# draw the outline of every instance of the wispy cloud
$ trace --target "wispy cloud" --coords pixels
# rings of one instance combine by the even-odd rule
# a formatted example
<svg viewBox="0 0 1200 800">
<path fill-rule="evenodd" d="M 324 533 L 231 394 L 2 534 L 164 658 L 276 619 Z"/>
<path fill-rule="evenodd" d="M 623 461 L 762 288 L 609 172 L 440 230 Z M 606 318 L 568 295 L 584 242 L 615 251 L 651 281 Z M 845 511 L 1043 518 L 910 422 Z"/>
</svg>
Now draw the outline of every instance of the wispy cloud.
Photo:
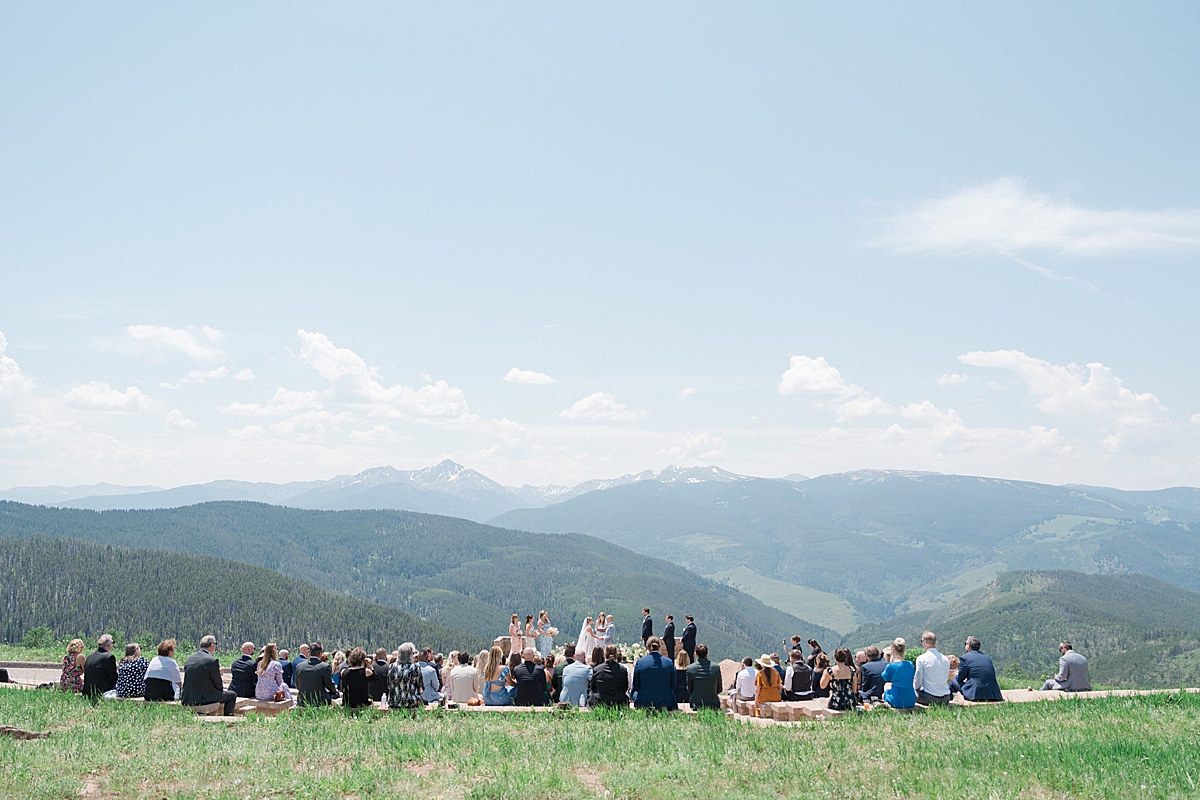
<svg viewBox="0 0 1200 800">
<path fill-rule="evenodd" d="M 878 243 L 905 252 L 926 252 L 946 255 L 980 253 L 1012 255 L 1028 252 L 1069 253 L 1095 255 L 1116 252 L 1151 252 L 1200 248 L 1200 208 L 1145 210 L 1109 210 L 1089 209 L 1027 189 L 1023 180 L 1008 177 L 923 202 L 890 219 Z M 1056 277 L 1046 269 L 1025 264 L 1031 268 Z"/>
<path fill-rule="evenodd" d="M 129 387 L 123 392 L 103 382 L 94 381 L 74 388 L 66 394 L 64 400 L 69 405 L 80 409 L 115 411 L 146 411 L 152 406 L 151 399 L 136 387 Z"/>
<path fill-rule="evenodd" d="M 159 384 L 159 388 L 173 389 L 177 389 L 184 385 L 199 383 L 204 383 L 210 380 L 220 379 L 225 377 L 228 372 L 227 367 L 223 366 L 213 370 L 192 370 L 176 384 L 172 384 L 164 382 Z"/>
<path fill-rule="evenodd" d="M 0 397 L 8 397 L 20 392 L 26 392 L 32 390 L 34 381 L 22 372 L 16 360 L 6 355 L 7 341 L 4 335 L 0 332 Z"/>
<path fill-rule="evenodd" d="M 162 346 L 179 351 L 193 358 L 204 360 L 210 360 L 221 356 L 223 352 L 212 346 L 201 344 L 188 329 L 174 329 L 166 326 L 146 325 L 128 325 L 125 332 L 132 338 L 140 341 L 156 343 Z M 204 337 L 214 342 L 221 337 L 221 332 L 206 326 L 202 329 Z"/>
<path fill-rule="evenodd" d="M 504 381 L 517 384 L 530 385 L 546 385 L 555 383 L 555 379 L 548 375 L 530 370 L 522 370 L 514 366 L 503 378 Z"/>
</svg>

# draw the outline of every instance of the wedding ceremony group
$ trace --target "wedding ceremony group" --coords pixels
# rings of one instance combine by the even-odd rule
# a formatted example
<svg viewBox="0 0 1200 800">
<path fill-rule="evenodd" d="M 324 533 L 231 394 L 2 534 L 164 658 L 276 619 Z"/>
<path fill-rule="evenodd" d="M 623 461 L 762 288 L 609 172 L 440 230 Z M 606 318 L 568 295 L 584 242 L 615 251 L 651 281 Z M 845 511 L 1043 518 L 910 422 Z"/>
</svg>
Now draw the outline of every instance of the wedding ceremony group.
<svg viewBox="0 0 1200 800">
<path fill-rule="evenodd" d="M 138 643 L 126 644 L 118 661 L 112 635 L 99 636 L 95 650 L 85 656 L 82 638 L 69 642 L 56 688 L 93 698 L 178 703 L 224 717 L 251 710 L 276 712 L 297 707 L 340 706 L 345 709 L 416 710 L 440 707 L 497 710 L 554 706 L 559 709 L 632 708 L 656 711 L 742 711 L 756 717 L 772 704 L 817 700 L 832 711 L 891 709 L 903 711 L 949 704 L 956 694 L 967 702 L 1004 702 L 995 667 L 976 636 L 966 637 L 962 656 L 942 654 L 935 632 L 925 631 L 916 653 L 899 637 L 882 649 L 873 645 L 854 652 L 840 646 L 831 657 L 810 637 L 806 655 L 801 635 L 792 635 L 790 651 L 714 661 L 707 645 L 697 640 L 698 629 L 691 614 L 677 638 L 673 616 L 667 614 L 662 632 L 656 636 L 650 608 L 643 608 L 640 642 L 626 646 L 617 644 L 612 614 L 587 617 L 576 640 L 554 648 L 555 629 L 545 610 L 524 620 L 514 613 L 507 636 L 498 637 L 489 649 L 443 653 L 406 641 L 393 649 L 354 647 L 329 652 L 319 640 L 300 644 L 293 653 L 271 641 L 260 647 L 246 641 L 226 670 L 217 660 L 217 639 L 209 634 L 179 664 L 176 639 L 163 639 L 150 659 Z M 1087 659 L 1062 641 L 1059 673 L 1042 686 L 1042 691 L 1090 692 Z"/>
</svg>

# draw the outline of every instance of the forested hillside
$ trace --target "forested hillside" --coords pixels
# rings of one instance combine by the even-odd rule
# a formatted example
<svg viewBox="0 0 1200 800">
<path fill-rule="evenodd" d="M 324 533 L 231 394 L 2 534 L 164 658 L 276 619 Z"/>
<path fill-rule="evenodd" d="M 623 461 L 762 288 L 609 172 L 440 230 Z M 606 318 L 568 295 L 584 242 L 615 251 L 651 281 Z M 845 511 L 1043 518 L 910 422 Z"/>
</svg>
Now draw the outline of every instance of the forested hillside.
<svg viewBox="0 0 1200 800">
<path fill-rule="evenodd" d="M 1066 638 L 1089 659 L 1092 682 L 1112 685 L 1176 687 L 1200 682 L 1200 595 L 1143 575 L 1088 575 L 1067 571 L 1006 573 L 987 586 L 938 609 L 910 614 L 861 628 L 846 637 L 843 643 L 853 647 L 885 642 L 902 635 L 910 644 L 919 644 L 921 632 L 930 629 L 939 635 L 939 649 L 946 653 L 960 653 L 967 635 L 978 636 L 1001 670 L 1013 663 L 1034 677 L 1057 670 L 1058 643 Z"/>
<path fill-rule="evenodd" d="M 394 646 L 409 640 L 447 651 L 466 647 L 475 650 L 489 644 L 488 640 L 417 619 L 405 612 L 333 593 L 262 568 L 220 559 L 157 551 L 128 550 L 76 540 L 38 538 L 0 538 L 0 641 L 17 642 L 31 627 L 46 626 L 60 638 L 83 633 L 89 640 L 110 629 L 153 640 L 171 637 L 192 642 L 211 632 L 226 650 L 235 648 L 243 641 L 275 641 L 288 648 L 317 638 L 331 645 Z"/>
<path fill-rule="evenodd" d="M 703 640 L 721 657 L 778 650 L 784 638 L 794 633 L 826 639 L 839 638 L 832 631 L 773 609 L 748 596 L 659 559 L 645 557 L 595 538 L 581 535 L 541 535 L 500 529 L 463 520 L 396 511 L 313 511 L 241 502 L 223 502 L 173 509 L 92 512 L 0 502 L 0 537 L 66 536 L 104 543 L 224 557 L 272 569 L 337 592 L 396 607 L 452 628 L 490 637 L 506 633 L 510 613 L 527 614 L 547 609 L 566 641 L 573 641 L 584 617 L 603 611 L 615 615 L 619 641 L 633 641 L 639 636 L 642 605 L 653 607 L 660 632 L 664 614 L 674 613 L 681 629 L 683 614 L 695 614 Z"/>
<path fill-rule="evenodd" d="M 788 582 L 850 602 L 860 619 L 874 621 L 946 602 L 984 585 L 1001 572 L 1024 569 L 1064 569 L 1085 572 L 1142 572 L 1191 590 L 1200 590 L 1200 529 L 1195 489 L 1133 493 L 975 477 L 912 472 L 862 471 L 793 482 L 752 478 L 735 481 L 640 482 L 588 493 L 544 508 L 515 510 L 492 519 L 491 523 L 533 531 L 587 533 L 643 553 L 660 555 L 704 575 L 718 578 L 740 572 L 735 582 L 758 598 L 804 618 L 811 594 L 800 594 L 793 604 L 779 603 L 770 581 Z M 766 579 L 756 587 L 753 574 Z"/>
</svg>

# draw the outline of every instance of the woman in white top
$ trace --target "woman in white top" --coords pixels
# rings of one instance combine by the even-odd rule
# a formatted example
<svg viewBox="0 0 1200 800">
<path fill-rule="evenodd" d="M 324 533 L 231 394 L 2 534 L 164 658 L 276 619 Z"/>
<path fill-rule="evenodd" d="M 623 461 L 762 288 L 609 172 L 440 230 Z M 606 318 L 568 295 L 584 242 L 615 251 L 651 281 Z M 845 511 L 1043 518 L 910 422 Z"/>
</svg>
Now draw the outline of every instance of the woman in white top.
<svg viewBox="0 0 1200 800">
<path fill-rule="evenodd" d="M 607 629 L 607 619 L 604 612 L 600 612 L 597 617 L 595 623 L 594 636 L 596 640 L 594 646 L 598 645 L 603 646 L 605 643 L 605 633 Z"/>
<path fill-rule="evenodd" d="M 157 649 L 158 655 L 151 659 L 145 675 L 145 686 L 144 701 L 173 701 L 177 699 L 182 686 L 182 676 L 178 666 L 173 658 L 177 642 L 171 638 L 160 642 Z"/>
<path fill-rule="evenodd" d="M 450 670 L 448 684 L 449 692 L 448 697 L 458 704 L 473 706 L 483 705 L 484 701 L 480 693 L 481 687 L 480 673 L 477 668 L 469 664 L 470 656 L 468 652 L 464 651 L 457 654 L 455 667 Z"/>
</svg>

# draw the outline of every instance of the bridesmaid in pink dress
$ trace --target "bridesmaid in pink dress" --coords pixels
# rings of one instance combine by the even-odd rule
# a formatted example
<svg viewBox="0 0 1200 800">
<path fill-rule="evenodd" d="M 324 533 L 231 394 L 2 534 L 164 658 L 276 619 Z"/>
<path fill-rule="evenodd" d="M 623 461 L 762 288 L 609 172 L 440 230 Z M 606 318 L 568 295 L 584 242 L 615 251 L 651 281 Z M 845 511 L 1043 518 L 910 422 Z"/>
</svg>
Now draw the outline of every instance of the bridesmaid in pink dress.
<svg viewBox="0 0 1200 800">
<path fill-rule="evenodd" d="M 510 655 L 513 653 L 520 654 L 523 649 L 523 636 L 518 614 L 512 614 L 509 630 L 510 642 Z"/>
</svg>

